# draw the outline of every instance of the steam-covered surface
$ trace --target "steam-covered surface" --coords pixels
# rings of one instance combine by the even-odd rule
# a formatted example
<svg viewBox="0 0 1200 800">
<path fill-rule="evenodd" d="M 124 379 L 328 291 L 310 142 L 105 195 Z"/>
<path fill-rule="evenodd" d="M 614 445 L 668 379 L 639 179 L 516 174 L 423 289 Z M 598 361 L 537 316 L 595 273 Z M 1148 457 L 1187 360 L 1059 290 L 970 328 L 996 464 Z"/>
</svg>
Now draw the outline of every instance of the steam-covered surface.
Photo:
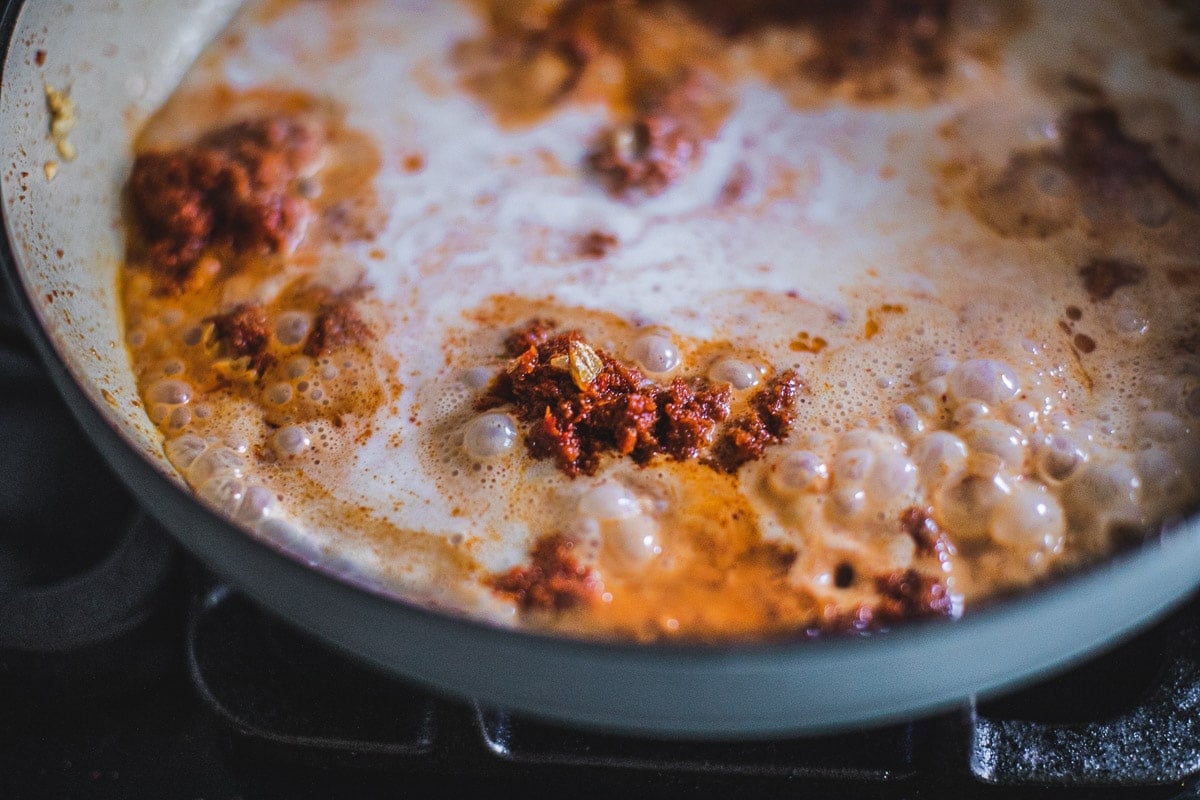
<svg viewBox="0 0 1200 800">
<path fill-rule="evenodd" d="M 734 636 L 892 624 L 881 602 L 918 603 L 912 584 L 941 586 L 931 610 L 952 614 L 993 592 L 1023 586 L 1136 539 L 1194 503 L 1200 363 L 1196 360 L 1197 234 L 1196 86 L 1163 67 L 1177 36 L 1167 9 L 1030 9 L 1022 26 L 989 25 L 985 5 L 955 20 L 1000 50 L 998 59 L 959 51 L 925 97 L 803 99 L 768 71 L 717 72 L 727 110 L 685 174 L 658 194 L 611 194 L 585 166 L 598 135 L 625 111 L 583 96 L 559 102 L 535 120 L 500 125 L 493 99 L 464 88 L 463 43 L 486 35 L 479 11 L 455 4 L 297 3 L 247 11 L 212 47 L 140 140 L 142 150 L 182 145 L 248 114 L 300 114 L 327 131 L 314 220 L 294 258 L 258 260 L 215 287 L 164 298 L 132 267 L 125 283 L 128 335 L 148 411 L 168 434 L 167 454 L 202 495 L 268 536 L 285 539 L 388 589 L 478 615 L 588 634 Z M 733 385 L 733 414 L 750 404 L 757 383 L 794 368 L 805 386 L 788 438 L 733 474 L 660 456 L 644 467 L 607 455 L 595 475 L 575 478 L 525 453 L 523 428 L 501 408 L 480 419 L 474 403 L 506 365 L 503 338 L 532 318 L 547 318 L 663 384 L 679 374 Z M 266 303 L 280 362 L 250 380 L 211 378 L 211 334 L 201 321 L 247 302 Z M 335 355 L 303 353 L 324 301 L 287 289 L 289 279 L 312 280 L 336 292 L 366 284 L 361 310 L 376 338 Z M 551 535 L 566 541 L 581 600 L 563 615 L 538 608 L 525 584 L 503 579 Z M 347 216 L 364 230 L 341 236 L 332 223 Z M 362 190 L 347 198 L 333 176 Z M 332 414 L 314 388 L 342 405 Z M 1112 38 L 1111 58 L 1094 49 Z"/>
</svg>

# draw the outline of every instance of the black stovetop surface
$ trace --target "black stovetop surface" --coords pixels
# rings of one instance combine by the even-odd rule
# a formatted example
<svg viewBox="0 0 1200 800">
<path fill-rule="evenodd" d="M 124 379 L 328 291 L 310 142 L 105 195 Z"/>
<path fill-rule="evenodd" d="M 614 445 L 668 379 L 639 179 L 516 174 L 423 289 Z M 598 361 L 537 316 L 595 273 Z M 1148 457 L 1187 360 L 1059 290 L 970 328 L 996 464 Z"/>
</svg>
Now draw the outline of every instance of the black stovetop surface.
<svg viewBox="0 0 1200 800">
<path fill-rule="evenodd" d="M 267 616 L 183 555 L 137 505 L 94 453 L 44 376 L 0 290 L 0 798 L 266 798 L 560 794 L 572 797 L 653 796 L 881 797 L 1200 798 L 1200 601 L 1196 600 L 1118 649 L 1062 676 L 1001 699 L 886 728 L 828 736 L 752 743 L 659 742 L 561 729 L 468 702 L 437 696 L 363 668 Z"/>
</svg>

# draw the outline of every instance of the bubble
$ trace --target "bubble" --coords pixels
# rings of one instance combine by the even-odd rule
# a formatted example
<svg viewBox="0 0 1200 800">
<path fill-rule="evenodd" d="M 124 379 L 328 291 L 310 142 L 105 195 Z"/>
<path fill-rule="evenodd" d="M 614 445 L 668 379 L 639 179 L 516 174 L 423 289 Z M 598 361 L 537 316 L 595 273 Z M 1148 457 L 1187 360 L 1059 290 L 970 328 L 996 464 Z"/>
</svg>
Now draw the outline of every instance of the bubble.
<svg viewBox="0 0 1200 800">
<path fill-rule="evenodd" d="M 831 494 L 832 508 L 835 512 L 846 517 L 852 517 L 857 516 L 865 510 L 866 504 L 866 491 L 859 485 L 837 486 Z"/>
<path fill-rule="evenodd" d="M 275 332 L 277 340 L 285 346 L 291 346 L 299 344 L 307 339 L 311 326 L 311 318 L 307 313 L 296 311 L 286 311 L 276 319 Z"/>
<path fill-rule="evenodd" d="M 339 372 L 338 368 L 331 364 L 321 366 L 319 373 L 320 378 L 327 380 L 332 380 L 338 376 Z"/>
<path fill-rule="evenodd" d="M 1191 432 L 1188 427 L 1178 416 L 1166 411 L 1153 411 L 1144 415 L 1139 422 L 1139 432 L 1142 436 L 1154 441 L 1171 443 L 1184 439 Z"/>
<path fill-rule="evenodd" d="M 176 407 L 161 403 L 155 403 L 150 406 L 148 413 L 149 418 L 154 425 L 161 425 L 165 423 L 171 412 Z"/>
<path fill-rule="evenodd" d="M 1135 468 L 1148 494 L 1169 495 L 1180 493 L 1183 489 L 1184 473 L 1178 460 L 1166 449 L 1158 445 L 1154 445 L 1138 453 L 1135 459 Z"/>
<path fill-rule="evenodd" d="M 482 366 L 477 366 L 463 371 L 460 376 L 460 381 L 467 387 L 473 389 L 482 389 L 489 385 L 492 379 L 493 370 Z"/>
<path fill-rule="evenodd" d="M 662 333 L 651 333 L 641 336 L 633 342 L 630 351 L 632 358 L 647 372 L 653 374 L 661 374 L 670 372 L 681 363 L 681 354 L 671 337 Z M 735 383 L 735 388 L 749 388 L 745 386 L 739 386 Z M 734 383 L 733 379 L 728 379 L 729 383 Z"/>
<path fill-rule="evenodd" d="M 268 517 L 274 512 L 276 504 L 275 495 L 266 487 L 255 485 L 247 488 L 234 518 L 241 522 L 252 525 Z"/>
<path fill-rule="evenodd" d="M 282 456 L 296 456 L 307 450 L 312 444 L 311 437 L 306 429 L 298 425 L 291 425 L 279 429 L 272 438 L 273 448 Z"/>
<path fill-rule="evenodd" d="M 935 507 L 935 514 L 938 522 L 955 542 L 970 541 L 982 541 L 989 536 L 989 521 L 993 511 L 1011 492 L 1009 484 L 1001 478 L 967 477 L 939 493 Z"/>
<path fill-rule="evenodd" d="M 183 372 L 185 366 L 181 360 L 173 358 L 165 361 L 159 366 L 159 372 L 164 376 L 169 377 L 177 375 Z"/>
<path fill-rule="evenodd" d="M 1005 363 L 990 359 L 970 359 L 957 367 L 949 374 L 948 389 L 959 400 L 978 400 L 990 405 L 998 405 L 1014 398 L 1020 390 L 1015 372 Z"/>
<path fill-rule="evenodd" d="M 1048 428 L 1054 430 L 1069 431 L 1072 427 L 1072 422 L 1070 416 L 1066 413 L 1060 410 L 1054 410 L 1045 415 L 1045 421 Z"/>
<path fill-rule="evenodd" d="M 1100 525 L 1109 523 L 1138 525 L 1142 522 L 1142 516 L 1139 504 L 1141 493 L 1141 479 L 1130 466 L 1117 459 L 1112 459 L 1102 462 L 1091 462 L 1072 480 L 1065 485 L 1062 496 L 1064 505 L 1073 519 L 1091 520 Z"/>
<path fill-rule="evenodd" d="M 175 430 L 180 430 L 187 427 L 190 423 L 192 419 L 192 413 L 190 409 L 185 406 L 178 406 L 173 408 L 168 419 L 168 426 Z"/>
<path fill-rule="evenodd" d="M 959 433 L 970 451 L 995 455 L 1006 469 L 1019 472 L 1022 468 L 1025 458 L 1025 438 L 1019 430 L 1005 423 L 996 420 L 978 419 L 965 426 Z"/>
<path fill-rule="evenodd" d="M 244 466 L 243 458 L 232 449 L 219 445 L 207 449 L 189 465 L 185 475 L 189 483 L 194 486 L 201 486 L 217 473 L 224 473 L 237 477 L 242 477 Z"/>
<path fill-rule="evenodd" d="M 1162 191 L 1155 188 L 1148 187 L 1130 192 L 1127 197 L 1129 209 L 1137 221 L 1144 226 L 1150 228 L 1159 228 L 1169 222 L 1174 214 L 1174 207 L 1170 198 Z"/>
<path fill-rule="evenodd" d="M 865 484 L 869 504 L 876 509 L 889 509 L 895 506 L 908 504 L 917 485 L 917 468 L 906 456 L 892 452 L 886 452 L 878 455 L 871 469 Z"/>
<path fill-rule="evenodd" d="M 1062 433 L 1052 433 L 1045 437 L 1037 449 L 1037 468 L 1039 476 L 1052 483 L 1059 483 L 1065 481 L 1081 466 L 1087 461 L 1087 451 L 1077 443 L 1075 437 Z"/>
<path fill-rule="evenodd" d="M 936 487 L 960 476 L 965 468 L 968 450 L 965 443 L 955 435 L 944 431 L 936 431 L 927 435 L 917 442 L 912 451 L 912 457 L 917 469 L 921 483 L 928 487 Z"/>
<path fill-rule="evenodd" d="M 843 435 L 839 441 L 839 450 L 846 450 L 863 448 L 877 452 L 891 452 L 904 453 L 908 451 L 902 440 L 889 434 L 863 427 L 852 430 Z"/>
<path fill-rule="evenodd" d="M 900 404 L 893 410 L 893 418 L 900 431 L 907 437 L 912 437 L 921 433 L 924 429 L 924 424 L 917 412 L 911 405 L 905 404 Z"/>
<path fill-rule="evenodd" d="M 162 379 L 149 386 L 148 397 L 151 402 L 161 403 L 169 405 L 180 405 L 188 403 L 192 396 L 192 387 L 186 382 L 175 379 Z"/>
<path fill-rule="evenodd" d="M 569 531 L 570 536 L 577 546 L 591 541 L 598 540 L 601 530 L 599 522 L 593 518 L 587 517 L 579 517 L 571 521 Z"/>
<path fill-rule="evenodd" d="M 516 421 L 509 415 L 501 412 L 489 412 L 476 417 L 466 424 L 463 431 L 463 446 L 468 455 L 475 459 L 488 459 L 507 454 L 515 448 L 519 437 Z"/>
<path fill-rule="evenodd" d="M 605 541 L 614 545 L 614 549 L 627 560 L 635 564 L 642 564 L 663 552 L 659 540 L 660 533 L 658 524 L 652 517 L 639 515 L 613 521 L 607 528 Z"/>
<path fill-rule="evenodd" d="M 1030 434 L 1036 427 L 1039 417 L 1037 409 L 1030 403 L 1023 401 L 1018 401 L 1013 403 L 1008 407 L 1006 417 L 1013 425 L 1023 433 Z"/>
<path fill-rule="evenodd" d="M 794 451 L 787 454 L 772 465 L 768 475 L 769 484 L 776 493 L 782 495 L 792 495 L 812 488 L 816 488 L 828 480 L 828 468 L 817 454 L 810 451 Z"/>
<path fill-rule="evenodd" d="M 293 387 L 289 384 L 280 382 L 274 384 L 267 388 L 265 395 L 267 402 L 276 405 L 283 405 L 289 402 L 293 396 Z"/>
<path fill-rule="evenodd" d="M 958 364 L 955 360 L 947 356 L 937 355 L 923 362 L 916 367 L 913 376 L 916 381 L 921 384 L 927 383 L 934 379 L 948 375 Z"/>
<path fill-rule="evenodd" d="M 1065 523 L 1063 511 L 1056 498 L 1046 491 L 1044 487 L 1020 484 L 1014 487 L 1014 491 L 997 504 L 990 518 L 989 527 L 992 538 L 1000 544 L 1022 551 L 1039 550 L 1056 553 L 1061 551 L 1065 540 Z"/>
<path fill-rule="evenodd" d="M 294 356 L 286 361 L 284 365 L 284 373 L 286 377 L 293 380 L 301 378 L 309 374 L 312 369 L 314 363 L 309 358 L 302 356 Z"/>
<path fill-rule="evenodd" d="M 582 516 L 601 521 L 628 519 L 641 514 L 641 510 L 636 497 L 631 491 L 619 483 L 611 482 L 602 482 L 590 488 L 581 495 L 578 502 L 578 511 Z"/>
<path fill-rule="evenodd" d="M 197 492 L 200 498 L 208 503 L 224 514 L 233 515 L 239 507 L 245 494 L 245 486 L 238 476 L 223 472 L 217 472 L 201 484 Z"/>
<path fill-rule="evenodd" d="M 164 450 L 171 463 L 181 470 L 186 470 L 207 448 L 208 444 L 199 436 L 192 434 L 185 434 L 166 443 Z"/>
<path fill-rule="evenodd" d="M 984 403 L 977 401 L 969 401 L 962 404 L 955 409 L 953 415 L 953 421 L 956 426 L 964 426 L 969 424 L 975 420 L 987 417 L 990 413 L 990 408 Z"/>
<path fill-rule="evenodd" d="M 927 395 L 936 400 L 947 394 L 948 388 L 948 382 L 946 377 L 937 377 L 930 380 L 924 385 Z"/>
<path fill-rule="evenodd" d="M 833 473 L 835 481 L 839 483 L 857 483 L 865 480 L 875 460 L 875 454 L 871 449 L 863 448 L 852 448 L 838 453 L 833 461 Z"/>
<path fill-rule="evenodd" d="M 719 359 L 711 365 L 708 371 L 708 378 L 717 383 L 727 383 L 737 390 L 744 390 L 757 386 L 761 379 L 761 374 L 756 366 L 743 360 L 732 357 L 724 357 Z"/>
<path fill-rule="evenodd" d="M 1114 331 L 1125 339 L 1134 340 L 1141 338 L 1148 332 L 1150 325 L 1149 320 L 1141 313 L 1135 309 L 1124 307 L 1115 309 L 1111 317 L 1111 324 Z"/>
</svg>

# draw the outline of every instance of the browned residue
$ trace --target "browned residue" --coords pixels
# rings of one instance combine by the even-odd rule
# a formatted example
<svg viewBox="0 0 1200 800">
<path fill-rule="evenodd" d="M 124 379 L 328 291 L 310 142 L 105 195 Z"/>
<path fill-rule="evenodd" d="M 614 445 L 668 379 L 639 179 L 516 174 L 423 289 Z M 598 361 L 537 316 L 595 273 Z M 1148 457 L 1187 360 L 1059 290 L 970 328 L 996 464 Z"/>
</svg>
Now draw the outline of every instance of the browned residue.
<svg viewBox="0 0 1200 800">
<path fill-rule="evenodd" d="M 1110 258 L 1095 258 L 1078 270 L 1084 287 L 1092 302 L 1098 302 L 1110 299 L 1120 288 L 1138 284 L 1146 277 L 1147 271 L 1145 267 L 1125 260 Z"/>
<path fill-rule="evenodd" d="M 903 305 L 895 304 L 883 304 L 868 309 L 867 316 L 864 326 L 864 338 L 872 339 L 880 332 L 885 316 L 903 314 L 906 310 Z"/>
<path fill-rule="evenodd" d="M 717 131 L 730 106 L 725 87 L 712 74 L 687 66 L 669 77 L 659 78 L 633 91 L 630 98 L 630 112 L 619 115 L 617 123 L 602 131 L 593 142 L 586 164 L 607 186 L 609 190 L 618 195 L 637 190 L 650 195 L 657 194 L 691 170 L 701 159 L 706 143 Z"/>
<path fill-rule="evenodd" d="M 811 335 L 806 332 L 801 332 L 797 336 L 790 344 L 790 350 L 797 352 L 820 353 L 828 344 L 827 340 L 821 336 Z"/>
<path fill-rule="evenodd" d="M 516 567 L 491 579 L 491 584 L 496 591 L 509 597 L 523 609 L 530 609 L 559 611 L 595 601 L 604 587 L 597 573 L 579 563 L 572 553 L 574 543 L 560 535 L 550 535 L 539 540 L 532 550 L 530 563 L 526 566 Z"/>
<path fill-rule="evenodd" d="M 412 173 L 420 172 L 424 168 L 425 164 L 424 156 L 419 153 L 409 153 L 404 156 L 401 163 L 405 172 Z"/>
<path fill-rule="evenodd" d="M 740 162 L 732 168 L 729 176 L 723 185 L 718 195 L 717 206 L 725 206 L 734 204 L 741 200 L 752 181 L 752 175 L 745 163 Z"/>
<path fill-rule="evenodd" d="M 208 137 L 232 137 L 250 129 L 251 144 L 264 153 L 263 165 L 278 157 L 270 148 L 291 146 L 272 138 L 254 139 L 256 120 L 279 120 L 288 131 L 299 125 L 319 132 L 310 146 L 324 150 L 320 170 L 291 177 L 285 192 L 311 205 L 317 218 L 294 248 L 263 246 L 233 230 L 221 240 L 198 237 L 186 266 L 185 277 L 173 292 L 160 291 L 163 270 L 152 262 L 162 251 L 146 247 L 148 231 L 135 228 L 129 237 L 132 264 L 123 270 L 121 290 L 131 357 L 141 396 L 153 420 L 168 434 L 222 432 L 229 413 L 261 420 L 264 438 L 277 426 L 318 421 L 336 427 L 348 441 L 365 437 L 372 413 L 402 389 L 386 375 L 395 368 L 390 357 L 366 346 L 372 334 L 387 325 L 376 302 L 360 290 L 348 290 L 343 284 L 355 277 L 329 273 L 319 249 L 346 236 L 348 217 L 375 213 L 372 182 L 381 162 L 371 137 L 342 127 L 336 108 L 301 93 L 258 90 L 242 93 L 219 87 L 208 91 L 179 93 L 148 124 L 138 142 L 138 151 L 187 153 L 190 144 Z M 175 412 L 152 399 L 152 389 L 163 377 L 186 382 L 194 390 L 189 406 Z M 288 313 L 309 321 L 299 337 L 282 335 L 277 328 Z M 221 208 L 224 183 L 213 183 L 214 207 Z M 307 353 L 313 359 L 299 375 L 296 358 Z M 233 152 L 244 145 L 238 139 L 228 139 Z M 267 214 L 275 200 L 268 197 L 261 209 Z M 208 408 L 204 415 L 188 409 Z"/>
<path fill-rule="evenodd" d="M 876 102 L 904 98 L 921 101 L 937 97 L 955 59 L 965 54 L 988 59 L 1026 17 L 1021 3 L 993 10 L 994 24 L 986 30 L 958 35 L 953 26 L 950 0 L 825 0 L 807 3 L 767 0 L 740 3 L 662 0 L 581 0 L 558 3 L 499 0 L 476 0 L 490 28 L 482 38 L 462 43 L 456 55 L 466 86 L 489 102 L 501 120 L 510 124 L 532 120 L 567 101 L 608 103 L 620 113 L 636 107 L 647 88 L 673 83 L 687 71 L 730 77 L 744 75 L 747 67 L 804 102 L 834 96 L 856 102 Z"/>
<path fill-rule="evenodd" d="M 612 192 L 657 194 L 694 167 L 729 110 L 731 84 L 752 74 L 776 85 L 798 105 L 811 106 L 833 98 L 856 103 L 925 103 L 940 96 L 956 57 L 990 58 L 1024 20 L 1023 4 L 1013 3 L 996 12 L 990 29 L 957 36 L 952 25 L 951 0 L 825 0 L 813 3 L 761 0 L 745 3 L 663 0 L 580 0 L 546 3 L 533 0 L 476 0 L 489 27 L 482 37 L 460 43 L 454 55 L 464 86 L 487 102 L 503 126 L 528 125 L 567 103 L 605 104 L 616 122 L 596 137 L 586 163 Z M 744 189 L 745 179 L 734 175 L 721 195 L 720 203 L 733 203 Z"/>
<path fill-rule="evenodd" d="M 613 234 L 598 230 L 593 230 L 579 237 L 578 244 L 579 255 L 586 258 L 597 259 L 604 257 L 619 244 L 618 238 Z"/>
<path fill-rule="evenodd" d="M 1042 239 L 1074 226 L 1102 235 L 1123 227 L 1150 233 L 1181 213 L 1196 213 L 1198 196 L 1196 190 L 1175 177 L 1160 160 L 1154 143 L 1130 137 L 1124 130 L 1120 115 L 1112 106 L 1096 105 L 1066 112 L 1059 121 L 1060 145 L 1018 150 L 1010 155 L 1007 165 L 998 172 L 984 171 L 967 197 L 968 206 L 977 217 L 1004 236 Z M 950 181 L 970 170 L 959 162 L 943 169 L 943 177 Z"/>
<path fill-rule="evenodd" d="M 1179 77 L 1193 81 L 1200 80 L 1200 55 L 1193 51 L 1182 48 L 1177 48 L 1171 52 L 1166 61 L 1166 67 Z"/>
<path fill-rule="evenodd" d="M 304 342 L 303 354 L 310 357 L 327 356 L 346 347 L 367 345 L 375 336 L 358 309 L 358 300 L 365 294 L 360 289 L 336 293 L 323 293 L 312 322 L 312 327 Z"/>
</svg>

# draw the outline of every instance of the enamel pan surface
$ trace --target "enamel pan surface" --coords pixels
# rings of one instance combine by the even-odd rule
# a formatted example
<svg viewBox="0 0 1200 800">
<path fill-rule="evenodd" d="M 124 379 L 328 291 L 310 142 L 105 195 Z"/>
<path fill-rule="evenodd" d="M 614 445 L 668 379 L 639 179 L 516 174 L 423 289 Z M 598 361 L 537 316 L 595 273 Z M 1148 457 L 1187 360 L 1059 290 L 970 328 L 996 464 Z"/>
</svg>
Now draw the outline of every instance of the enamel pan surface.
<svg viewBox="0 0 1200 800">
<path fill-rule="evenodd" d="M 162 455 L 159 438 L 139 406 L 121 332 L 115 278 L 122 251 L 118 196 L 130 163 L 130 133 L 168 94 L 191 62 L 236 10 L 234 0 L 110 0 L 73 3 L 8 3 L 0 18 L 5 54 L 0 92 L 0 195 L 4 216 L 3 269 L 46 366 L 91 439 L 151 513 L 195 556 L 273 613 L 385 671 L 482 702 L 578 725 L 670 737 L 736 738 L 862 726 L 945 707 L 974 694 L 995 692 L 1063 667 L 1151 622 L 1191 593 L 1200 575 L 1200 524 L 1183 521 L 1151 545 L 1038 591 L 974 611 L 958 622 L 913 625 L 882 636 L 725 647 L 585 643 L 489 627 L 381 596 L 340 580 L 327 570 L 251 537 L 195 501 Z M 71 137 L 79 156 L 47 182 L 43 164 L 55 158 L 44 100 L 44 84 L 71 88 L 80 121 Z"/>
</svg>

